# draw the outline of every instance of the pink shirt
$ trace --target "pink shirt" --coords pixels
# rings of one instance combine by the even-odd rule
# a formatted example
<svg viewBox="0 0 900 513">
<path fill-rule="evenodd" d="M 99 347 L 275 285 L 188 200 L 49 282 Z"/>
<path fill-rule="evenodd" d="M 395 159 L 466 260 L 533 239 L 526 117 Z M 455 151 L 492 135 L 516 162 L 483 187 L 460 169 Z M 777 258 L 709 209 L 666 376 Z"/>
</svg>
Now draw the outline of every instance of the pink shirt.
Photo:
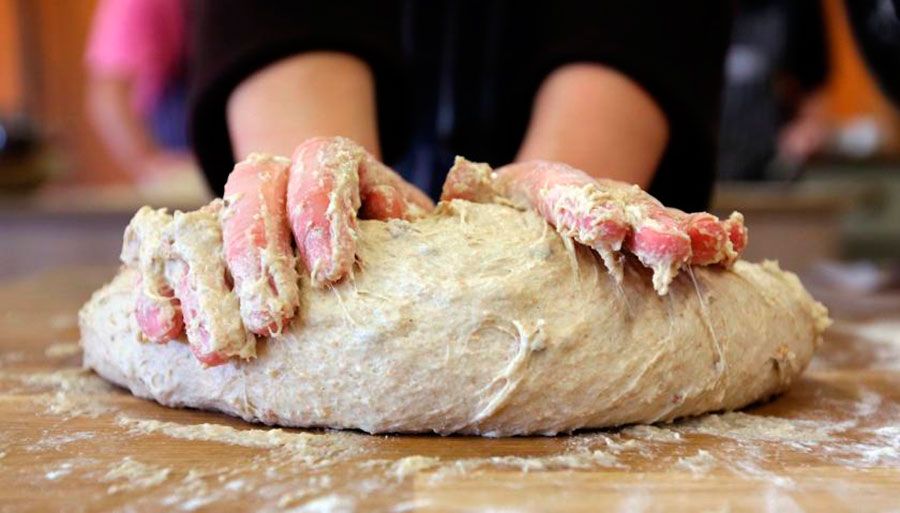
<svg viewBox="0 0 900 513">
<path fill-rule="evenodd" d="M 86 53 L 87 66 L 95 74 L 119 77 L 134 80 L 133 106 L 143 114 L 148 114 L 153 108 L 168 83 L 181 69 L 185 55 L 185 15 L 182 0 L 100 0 L 93 20 Z"/>
</svg>

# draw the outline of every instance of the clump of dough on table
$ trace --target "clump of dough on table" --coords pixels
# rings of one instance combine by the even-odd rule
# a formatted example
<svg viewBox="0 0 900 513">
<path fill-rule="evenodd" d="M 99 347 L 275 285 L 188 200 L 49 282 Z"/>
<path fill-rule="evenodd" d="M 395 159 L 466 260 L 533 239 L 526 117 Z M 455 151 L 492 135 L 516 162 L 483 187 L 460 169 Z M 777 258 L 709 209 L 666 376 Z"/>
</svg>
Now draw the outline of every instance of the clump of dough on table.
<svg viewBox="0 0 900 513">
<path fill-rule="evenodd" d="M 134 271 L 125 270 L 93 296 L 80 313 L 84 364 L 109 380 L 164 405 L 217 410 L 254 422 L 301 427 L 357 428 L 369 432 L 432 432 L 497 436 L 556 433 L 634 423 L 652 423 L 711 411 L 736 409 L 784 391 L 808 364 L 829 322 L 825 308 L 811 298 L 794 275 L 771 263 L 754 264 L 739 261 L 730 269 L 704 267 L 680 274 L 665 297 L 654 293 L 649 272 L 636 263 L 627 264 L 624 283 L 617 285 L 591 250 L 567 243 L 537 215 L 497 204 L 475 204 L 455 199 L 421 221 L 361 221 L 356 274 L 332 288 L 320 289 L 301 283 L 302 305 L 296 320 L 280 336 L 260 340 L 258 358 L 204 369 L 182 339 L 159 344 L 142 341 L 134 316 Z"/>
</svg>

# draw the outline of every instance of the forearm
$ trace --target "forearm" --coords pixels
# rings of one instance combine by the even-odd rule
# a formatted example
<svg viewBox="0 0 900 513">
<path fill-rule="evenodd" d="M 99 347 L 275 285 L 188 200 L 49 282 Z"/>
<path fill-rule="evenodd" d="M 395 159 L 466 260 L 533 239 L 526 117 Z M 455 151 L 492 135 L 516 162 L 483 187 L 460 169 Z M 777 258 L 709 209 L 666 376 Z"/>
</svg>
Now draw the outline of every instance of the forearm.
<svg viewBox="0 0 900 513">
<path fill-rule="evenodd" d="M 87 96 L 88 112 L 92 122 L 110 153 L 123 168 L 133 171 L 138 163 L 147 159 L 159 151 L 158 148 L 139 115 L 135 112 L 131 104 L 131 84 L 127 79 L 96 75 L 90 78 Z"/>
<path fill-rule="evenodd" d="M 595 64 L 571 64 L 558 69 L 544 81 L 536 97 L 528 130 L 516 161 L 540 159 L 564 162 L 597 178 L 610 178 L 648 187 L 669 138 L 668 124 L 665 116 L 656 103 L 639 85 L 617 71 Z"/>
<path fill-rule="evenodd" d="M 242 82 L 230 96 L 227 108 L 228 123 L 235 159 L 240 161 L 252 152 L 265 152 L 277 155 L 289 156 L 297 145 L 309 138 L 319 136 L 345 136 L 357 141 L 375 156 L 379 156 L 374 80 L 368 65 L 352 55 L 330 52 L 309 52 L 279 61 L 259 71 Z"/>
</svg>

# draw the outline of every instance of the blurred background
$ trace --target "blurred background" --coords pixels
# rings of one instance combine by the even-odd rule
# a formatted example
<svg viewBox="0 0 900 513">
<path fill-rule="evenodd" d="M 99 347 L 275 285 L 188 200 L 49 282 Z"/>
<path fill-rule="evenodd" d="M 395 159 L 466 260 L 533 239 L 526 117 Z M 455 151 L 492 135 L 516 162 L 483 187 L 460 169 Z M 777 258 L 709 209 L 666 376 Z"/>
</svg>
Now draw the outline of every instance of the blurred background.
<svg viewBox="0 0 900 513">
<path fill-rule="evenodd" d="M 719 180 L 713 210 L 720 214 L 740 209 L 745 215 L 752 234 L 747 259 L 773 258 L 801 274 L 814 289 L 817 283 L 842 293 L 871 295 L 897 287 L 900 239 L 900 123 L 892 74 L 900 72 L 900 32 L 891 0 L 745 1 L 737 2 L 731 48 L 725 66 L 726 87 L 722 108 Z M 123 229 L 134 210 L 144 204 L 191 210 L 209 200 L 209 193 L 186 148 L 184 120 L 185 34 L 169 34 L 170 48 L 122 48 L 116 45 L 119 11 L 116 0 L 0 0 L 0 280 L 62 264 L 112 265 L 116 263 Z M 183 19 L 154 20 L 176 31 L 184 31 Z"/>
</svg>

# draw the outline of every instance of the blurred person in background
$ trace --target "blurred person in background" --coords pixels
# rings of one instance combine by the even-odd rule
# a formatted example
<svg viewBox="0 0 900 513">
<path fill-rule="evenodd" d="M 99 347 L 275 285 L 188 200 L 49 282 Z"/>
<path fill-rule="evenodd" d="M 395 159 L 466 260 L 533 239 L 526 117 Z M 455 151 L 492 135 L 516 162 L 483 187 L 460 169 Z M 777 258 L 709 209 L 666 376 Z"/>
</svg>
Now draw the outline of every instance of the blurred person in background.
<svg viewBox="0 0 900 513">
<path fill-rule="evenodd" d="M 186 45 L 187 7 L 182 0 L 100 0 L 95 12 L 86 52 L 86 63 L 89 75 L 87 91 L 87 111 L 108 150 L 122 168 L 130 173 L 140 187 L 184 186 L 186 182 L 196 181 L 196 170 L 188 150 L 186 119 Z"/>
<path fill-rule="evenodd" d="M 877 93 L 866 88 L 868 80 L 864 70 L 858 69 L 857 60 L 861 58 L 882 92 L 897 107 L 900 95 L 900 29 L 895 0 L 740 0 L 736 5 L 732 40 L 726 61 L 726 75 L 720 138 L 719 177 L 734 180 L 767 180 L 796 179 L 805 169 L 810 158 L 827 156 L 858 161 L 897 153 L 897 111 L 880 103 Z"/>
<path fill-rule="evenodd" d="M 594 176 L 637 183 L 666 204 L 693 212 L 707 208 L 713 181 L 722 66 L 728 39 L 731 6 L 725 1 L 681 2 L 562 1 L 549 3 L 428 1 L 258 2 L 235 0 L 200 0 L 193 3 L 194 37 L 192 135 L 197 157 L 216 194 L 220 194 L 235 162 L 254 150 L 289 156 L 298 143 L 310 137 L 340 135 L 355 139 L 377 157 L 395 166 L 410 181 L 435 198 L 456 153 L 494 165 L 536 159 L 566 162 Z"/>
<path fill-rule="evenodd" d="M 822 89 L 828 72 L 827 48 L 820 0 L 742 0 L 736 3 L 734 25 L 725 66 L 725 85 L 720 133 L 719 173 L 722 178 L 734 180 L 755 180 L 772 179 L 772 165 L 777 164 L 793 172 L 824 146 L 829 135 L 830 127 L 824 111 Z"/>
</svg>

